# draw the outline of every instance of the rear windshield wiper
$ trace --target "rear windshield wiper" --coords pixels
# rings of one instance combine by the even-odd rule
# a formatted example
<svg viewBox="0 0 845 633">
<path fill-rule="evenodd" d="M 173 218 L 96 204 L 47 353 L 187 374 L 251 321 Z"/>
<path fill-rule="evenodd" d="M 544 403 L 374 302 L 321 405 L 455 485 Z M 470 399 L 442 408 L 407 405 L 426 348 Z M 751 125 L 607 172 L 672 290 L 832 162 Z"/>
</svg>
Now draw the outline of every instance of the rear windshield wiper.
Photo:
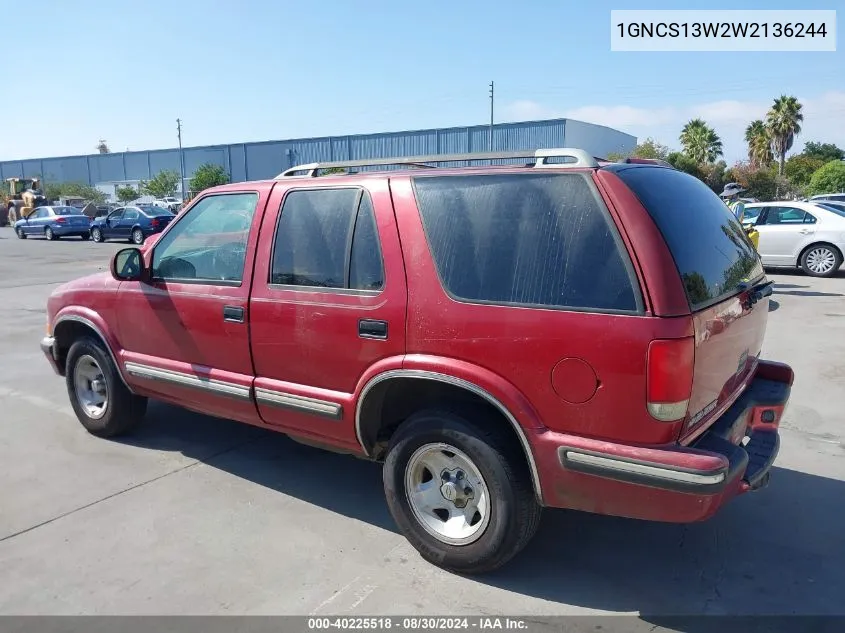
<svg viewBox="0 0 845 633">
<path fill-rule="evenodd" d="M 765 297 L 772 296 L 774 281 L 768 281 L 753 285 L 748 282 L 741 282 L 737 284 L 737 288 L 740 292 L 744 292 L 748 291 L 748 309 Z"/>
</svg>

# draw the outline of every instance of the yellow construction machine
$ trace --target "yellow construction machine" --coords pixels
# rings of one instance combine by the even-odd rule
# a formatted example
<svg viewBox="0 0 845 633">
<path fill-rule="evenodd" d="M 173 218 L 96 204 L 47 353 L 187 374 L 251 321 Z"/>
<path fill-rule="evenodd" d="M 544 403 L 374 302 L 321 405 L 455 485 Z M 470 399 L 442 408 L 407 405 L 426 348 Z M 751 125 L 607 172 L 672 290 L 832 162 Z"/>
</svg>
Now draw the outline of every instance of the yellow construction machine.
<svg viewBox="0 0 845 633">
<path fill-rule="evenodd" d="M 47 201 L 41 190 L 40 180 L 36 178 L 15 178 L 6 179 L 6 186 L 3 192 L 3 203 L 0 209 L 0 226 L 13 225 L 19 219 L 27 217 L 36 207 L 45 205 Z"/>
</svg>

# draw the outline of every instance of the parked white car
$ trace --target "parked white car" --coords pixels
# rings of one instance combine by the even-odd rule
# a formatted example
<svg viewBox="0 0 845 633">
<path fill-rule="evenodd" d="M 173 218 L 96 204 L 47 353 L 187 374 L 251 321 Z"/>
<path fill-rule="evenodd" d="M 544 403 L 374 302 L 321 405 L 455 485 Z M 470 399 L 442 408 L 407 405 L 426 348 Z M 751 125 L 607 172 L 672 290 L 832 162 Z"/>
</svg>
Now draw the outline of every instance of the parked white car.
<svg viewBox="0 0 845 633">
<path fill-rule="evenodd" d="M 171 196 L 167 196 L 161 199 L 157 199 L 153 201 L 153 205 L 163 208 L 169 209 L 171 211 L 175 213 L 179 208 L 183 201 Z"/>
<path fill-rule="evenodd" d="M 842 264 L 845 250 L 845 211 L 837 205 L 825 205 L 823 201 L 813 202 L 775 202 L 757 203 L 746 205 L 746 215 L 757 215 L 754 225 L 759 233 L 758 251 L 764 266 L 798 266 L 808 275 L 819 277 L 833 276 Z"/>
</svg>

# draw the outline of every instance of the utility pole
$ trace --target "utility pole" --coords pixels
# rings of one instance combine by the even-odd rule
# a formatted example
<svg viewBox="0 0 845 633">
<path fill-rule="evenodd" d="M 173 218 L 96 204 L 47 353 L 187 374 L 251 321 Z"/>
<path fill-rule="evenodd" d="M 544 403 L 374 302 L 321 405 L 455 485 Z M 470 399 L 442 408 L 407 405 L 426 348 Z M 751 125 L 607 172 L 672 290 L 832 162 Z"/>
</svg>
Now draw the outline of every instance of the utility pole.
<svg viewBox="0 0 845 633">
<path fill-rule="evenodd" d="M 490 95 L 490 116 L 489 139 L 489 151 L 492 152 L 493 150 L 493 143 L 494 109 L 494 83 L 492 80 L 490 83 L 489 97 Z"/>
<path fill-rule="evenodd" d="M 181 129 L 181 120 L 177 117 L 177 131 L 179 147 L 180 166 L 181 186 L 181 196 L 184 202 L 186 196 L 185 187 L 185 172 L 184 157 L 182 148 Z"/>
</svg>

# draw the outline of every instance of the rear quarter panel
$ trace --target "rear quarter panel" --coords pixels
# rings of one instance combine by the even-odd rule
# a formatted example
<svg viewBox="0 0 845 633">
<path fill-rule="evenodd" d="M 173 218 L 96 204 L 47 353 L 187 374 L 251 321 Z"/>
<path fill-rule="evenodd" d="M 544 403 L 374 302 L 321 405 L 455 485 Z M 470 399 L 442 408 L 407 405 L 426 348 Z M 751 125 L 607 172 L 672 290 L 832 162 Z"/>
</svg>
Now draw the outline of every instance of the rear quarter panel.
<svg viewBox="0 0 845 633">
<path fill-rule="evenodd" d="M 679 425 L 658 423 L 647 413 L 645 395 L 645 367 L 649 342 L 655 338 L 674 338 L 694 335 L 687 305 L 687 317 L 661 318 L 648 314 L 637 316 L 468 303 L 452 299 L 442 287 L 422 225 L 410 177 L 390 179 L 406 263 L 409 292 L 406 367 L 449 373 L 479 385 L 501 400 L 526 428 L 544 428 L 591 437 L 658 445 L 676 439 Z M 660 305 L 671 311 L 673 297 L 659 294 Z M 559 396 L 560 387 L 576 383 L 583 385 Z"/>
</svg>

